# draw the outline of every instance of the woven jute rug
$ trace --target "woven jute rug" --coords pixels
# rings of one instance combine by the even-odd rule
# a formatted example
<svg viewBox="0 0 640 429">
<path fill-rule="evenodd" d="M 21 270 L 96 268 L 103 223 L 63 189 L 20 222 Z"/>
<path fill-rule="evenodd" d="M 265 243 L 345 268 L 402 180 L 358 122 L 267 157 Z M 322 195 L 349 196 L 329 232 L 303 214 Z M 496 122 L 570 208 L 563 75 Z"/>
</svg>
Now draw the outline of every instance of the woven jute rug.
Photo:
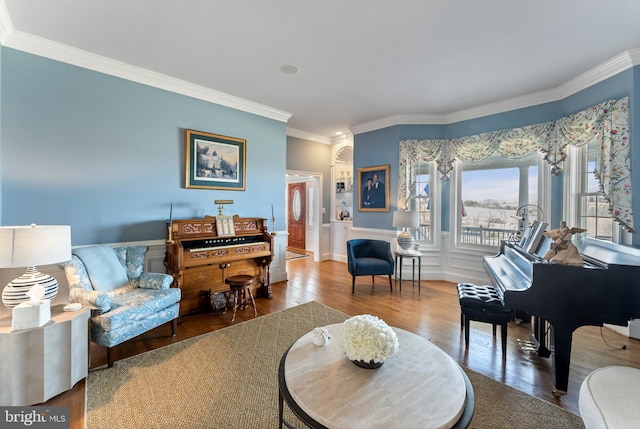
<svg viewBox="0 0 640 429">
<path fill-rule="evenodd" d="M 277 375 L 279 361 L 286 349 L 298 338 L 316 327 L 344 321 L 348 315 L 316 302 L 311 302 L 264 316 L 116 362 L 115 367 L 90 371 L 87 383 L 87 425 L 89 429 L 110 428 L 216 428 L 261 429 L 278 427 L 278 398 Z M 470 428 L 555 428 L 564 429 L 584 427 L 580 418 L 554 405 L 538 399 L 465 368 L 475 392 L 475 411 Z M 287 420 L 301 428 L 305 427 L 285 408 Z"/>
</svg>

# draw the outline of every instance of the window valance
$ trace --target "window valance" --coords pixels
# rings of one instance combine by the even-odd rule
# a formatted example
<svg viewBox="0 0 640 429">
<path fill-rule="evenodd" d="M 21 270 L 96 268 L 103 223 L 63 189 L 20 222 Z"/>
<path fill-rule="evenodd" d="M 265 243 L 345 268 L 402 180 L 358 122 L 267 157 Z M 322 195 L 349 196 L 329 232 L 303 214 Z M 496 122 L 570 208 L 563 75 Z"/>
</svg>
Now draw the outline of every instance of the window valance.
<svg viewBox="0 0 640 429">
<path fill-rule="evenodd" d="M 506 158 L 520 158 L 537 151 L 544 153 L 544 160 L 550 164 L 552 173 L 558 175 L 562 170 L 562 164 L 567 155 L 567 145 L 581 146 L 594 141 L 597 147 L 596 169 L 595 173 L 603 193 L 609 204 L 609 210 L 613 218 L 629 231 L 633 233 L 629 127 L 628 96 L 620 99 L 606 101 L 577 113 L 553 121 L 517 128 L 493 131 L 481 134 L 459 138 L 428 140 L 409 139 L 400 141 L 400 205 L 404 204 L 409 195 L 411 175 L 414 163 L 436 161 L 442 180 L 448 180 L 456 159 L 462 161 L 478 161 L 497 153 Z"/>
</svg>

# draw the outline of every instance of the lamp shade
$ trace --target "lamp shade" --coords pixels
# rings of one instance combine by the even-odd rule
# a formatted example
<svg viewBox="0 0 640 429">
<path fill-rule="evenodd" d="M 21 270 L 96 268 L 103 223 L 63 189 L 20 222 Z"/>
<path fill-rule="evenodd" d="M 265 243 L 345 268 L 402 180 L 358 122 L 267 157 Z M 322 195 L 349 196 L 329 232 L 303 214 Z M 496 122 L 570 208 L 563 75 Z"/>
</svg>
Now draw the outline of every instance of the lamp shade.
<svg viewBox="0 0 640 429">
<path fill-rule="evenodd" d="M 33 225 L 29 226 L 20 226 L 0 227 L 0 268 L 10 268 L 36 266 L 52 264 L 66 261 L 71 259 L 71 239 L 70 226 L 56 225 Z"/>
<path fill-rule="evenodd" d="M 419 212 L 415 211 L 395 211 L 393 214 L 393 219 L 392 224 L 394 227 L 409 228 L 419 228 Z"/>
</svg>

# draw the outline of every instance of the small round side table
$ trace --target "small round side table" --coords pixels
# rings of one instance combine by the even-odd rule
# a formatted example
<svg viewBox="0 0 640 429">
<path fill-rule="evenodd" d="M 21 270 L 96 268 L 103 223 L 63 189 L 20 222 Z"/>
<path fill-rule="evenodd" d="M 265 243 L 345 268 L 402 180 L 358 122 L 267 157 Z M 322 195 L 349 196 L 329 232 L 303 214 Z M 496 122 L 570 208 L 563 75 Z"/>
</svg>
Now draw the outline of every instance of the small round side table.
<svg viewBox="0 0 640 429">
<path fill-rule="evenodd" d="M 395 274 L 396 282 L 399 278 L 400 284 L 400 292 L 402 289 L 402 270 L 403 258 L 410 258 L 412 261 L 412 286 L 415 282 L 415 267 L 416 258 L 418 261 L 418 288 L 420 294 L 421 280 L 421 258 L 422 254 L 418 251 L 404 250 L 398 250 L 394 252 L 395 258 Z M 399 277 L 397 276 L 399 271 Z"/>
</svg>

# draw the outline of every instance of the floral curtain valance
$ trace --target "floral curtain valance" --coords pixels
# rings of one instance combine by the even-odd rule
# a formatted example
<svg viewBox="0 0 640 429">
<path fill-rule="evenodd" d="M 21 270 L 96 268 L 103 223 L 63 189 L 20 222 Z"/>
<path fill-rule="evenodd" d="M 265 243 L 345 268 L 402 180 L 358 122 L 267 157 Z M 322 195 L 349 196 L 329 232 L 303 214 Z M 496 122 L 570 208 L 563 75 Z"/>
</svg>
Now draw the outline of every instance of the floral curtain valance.
<svg viewBox="0 0 640 429">
<path fill-rule="evenodd" d="M 412 165 L 416 162 L 425 162 L 436 161 L 438 170 L 442 176 L 442 180 L 448 180 L 456 159 L 462 161 L 478 161 L 497 153 L 506 158 L 520 158 L 537 151 L 543 152 L 545 161 L 550 164 L 552 173 L 558 175 L 562 170 L 562 163 L 566 158 L 568 145 L 581 146 L 593 141 L 597 144 L 596 176 L 605 197 L 609 203 L 609 209 L 613 218 L 629 231 L 633 232 L 630 155 L 628 97 L 604 102 L 558 120 L 524 127 L 493 131 L 477 135 L 458 138 L 431 140 L 400 140 L 400 199 L 401 206 L 409 195 Z"/>
</svg>

